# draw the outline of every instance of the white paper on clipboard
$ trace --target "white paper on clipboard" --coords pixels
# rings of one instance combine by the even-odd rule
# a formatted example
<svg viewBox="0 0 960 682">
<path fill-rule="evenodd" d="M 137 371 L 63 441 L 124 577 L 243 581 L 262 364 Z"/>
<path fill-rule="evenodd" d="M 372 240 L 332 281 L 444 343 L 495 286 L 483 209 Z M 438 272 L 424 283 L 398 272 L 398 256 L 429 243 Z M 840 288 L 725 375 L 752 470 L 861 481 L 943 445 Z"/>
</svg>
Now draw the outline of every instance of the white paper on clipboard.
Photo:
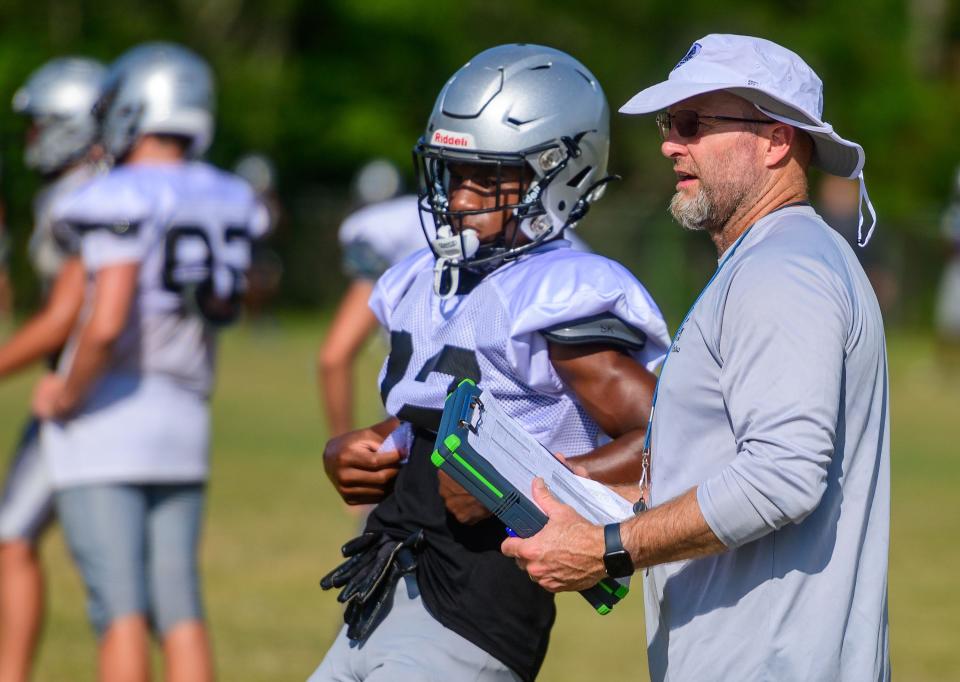
<svg viewBox="0 0 960 682">
<path fill-rule="evenodd" d="M 519 491 L 532 500 L 532 483 L 537 476 L 543 478 L 553 495 L 562 502 L 572 507 L 583 517 L 595 524 L 603 525 L 624 520 L 634 515 L 632 504 L 602 484 L 574 474 L 500 407 L 494 397 L 486 391 L 482 391 L 479 397 L 481 408 L 475 409 L 471 423 L 474 428 L 468 431 L 467 439 L 470 445 Z"/>
</svg>

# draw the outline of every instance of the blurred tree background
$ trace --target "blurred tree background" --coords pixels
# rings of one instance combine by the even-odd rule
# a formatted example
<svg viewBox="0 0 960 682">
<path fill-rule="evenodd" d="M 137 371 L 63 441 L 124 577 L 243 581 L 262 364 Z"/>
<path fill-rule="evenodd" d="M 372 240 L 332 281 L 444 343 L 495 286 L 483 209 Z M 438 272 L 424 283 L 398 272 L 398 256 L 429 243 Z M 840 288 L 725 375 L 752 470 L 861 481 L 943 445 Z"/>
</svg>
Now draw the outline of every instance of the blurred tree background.
<svg viewBox="0 0 960 682">
<path fill-rule="evenodd" d="M 225 339 L 214 411 L 216 453 L 204 554 L 206 590 L 222 680 L 302 679 L 320 659 L 339 621 L 336 601 L 316 587 L 317 578 L 338 562 L 336 548 L 357 527 L 324 480 L 319 452 L 326 436 L 314 403 L 314 354 L 327 312 L 345 288 L 335 230 L 352 206 L 349 184 L 357 168 L 376 155 L 394 160 L 412 185 L 411 151 L 444 81 L 473 54 L 496 44 L 529 40 L 566 50 L 584 62 L 599 77 L 614 111 L 638 90 L 664 78 L 695 40 L 709 32 L 753 33 L 779 42 L 801 54 L 825 81 L 825 116 L 843 136 L 860 142 L 867 151 L 866 178 L 881 222 L 867 253 L 893 275 L 899 293 L 888 302 L 887 320 L 899 326 L 930 328 L 933 295 L 946 254 L 939 241 L 939 218 L 953 191 L 960 152 L 960 1 L 954 0 L 760 0 L 667 2 L 650 0 L 468 0 L 428 3 L 415 0 L 0 0 L 0 197 L 6 204 L 17 306 L 24 313 L 36 304 L 39 292 L 25 252 L 31 228 L 31 200 L 40 180 L 22 166 L 24 122 L 12 114 L 8 102 L 30 72 L 55 55 L 81 54 L 109 61 L 138 42 L 177 40 L 209 59 L 219 79 L 218 131 L 209 159 L 228 168 L 249 151 L 265 153 L 276 165 L 283 218 L 273 242 L 285 265 L 278 307 L 308 312 L 281 320 L 279 335 L 238 329 Z M 951 513 L 959 479 L 956 379 L 935 362 L 929 335 L 908 330 L 889 334 L 893 404 L 893 481 L 897 492 L 891 548 L 891 646 L 898 675 L 909 680 L 958 680 L 956 572 L 960 550 L 947 539 L 960 532 L 960 516 Z M 649 287 L 673 329 L 717 263 L 710 241 L 673 225 L 665 209 L 675 183 L 651 118 L 612 115 L 611 170 L 623 175 L 583 223 L 580 233 L 594 248 L 623 262 Z M 590 679 L 602 659 L 611 679 L 645 679 L 639 597 L 620 616 L 584 627 L 579 596 L 566 596 L 543 679 Z M 84 621 L 80 583 L 59 536 L 44 548 L 50 575 L 49 619 L 37 680 L 92 680 L 94 665 L 93 635 Z M 361 356 L 359 423 L 370 423 L 382 415 L 373 387 L 383 348 L 371 345 Z M 13 436 L 36 373 L 0 385 L 0 429 Z"/>
<path fill-rule="evenodd" d="M 881 221 L 875 248 L 899 279 L 900 295 L 887 318 L 907 324 L 926 324 L 942 257 L 937 245 L 938 217 L 949 197 L 960 150 L 954 130 L 960 110 L 960 6 L 947 0 L 791 0 L 727 3 L 699 0 L 675 3 L 610 0 L 598 4 L 561 0 L 462 0 L 458 3 L 391 0 L 0 0 L 0 101 L 6 102 L 31 71 L 54 55 L 84 54 L 108 61 L 137 42 L 173 39 L 208 57 L 219 77 L 218 133 L 209 158 L 228 168 L 245 152 L 260 151 L 275 161 L 284 217 L 275 241 L 285 266 L 280 306 L 320 308 L 334 302 L 345 284 L 339 271 L 335 229 L 350 207 L 349 182 L 355 170 L 373 155 L 391 158 L 410 176 L 410 151 L 445 79 L 476 52 L 495 44 L 518 41 L 540 42 L 568 51 L 594 70 L 615 109 L 641 88 L 665 77 L 693 40 L 711 31 L 764 35 L 799 52 L 825 81 L 825 116 L 843 136 L 859 141 L 867 151 L 866 177 Z M 581 233 L 595 248 L 626 263 L 644 280 L 675 324 L 714 263 L 708 242 L 673 226 L 664 210 L 674 182 L 659 147 L 652 120 L 614 115 L 611 168 L 624 177 L 584 224 Z M 30 199 L 38 181 L 21 167 L 23 121 L 0 111 L 3 198 L 7 202 L 18 308 L 36 302 L 35 282 L 23 253 L 30 228 Z"/>
</svg>

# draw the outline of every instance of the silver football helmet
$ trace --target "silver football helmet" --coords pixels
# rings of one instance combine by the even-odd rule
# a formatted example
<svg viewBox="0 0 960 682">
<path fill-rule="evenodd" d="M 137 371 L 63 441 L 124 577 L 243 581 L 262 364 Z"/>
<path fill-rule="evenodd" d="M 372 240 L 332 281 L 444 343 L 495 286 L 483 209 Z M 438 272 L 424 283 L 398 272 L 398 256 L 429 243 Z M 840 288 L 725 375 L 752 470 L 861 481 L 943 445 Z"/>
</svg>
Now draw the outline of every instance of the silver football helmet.
<svg viewBox="0 0 960 682">
<path fill-rule="evenodd" d="M 165 134 L 182 136 L 190 140 L 189 156 L 200 156 L 209 146 L 213 136 L 214 82 L 212 71 L 205 61 L 193 52 L 179 45 L 168 43 L 148 43 L 133 48 L 122 55 L 109 68 L 103 94 L 95 110 L 101 122 L 101 136 L 106 152 L 115 158 L 123 157 L 139 137 L 148 134 Z"/>
<path fill-rule="evenodd" d="M 439 93 L 425 133 L 413 151 L 418 178 L 422 223 L 424 214 L 432 216 L 434 225 L 423 227 L 437 260 L 436 293 L 450 296 L 456 288 L 459 268 L 485 271 L 557 237 L 580 221 L 611 179 L 606 173 L 609 143 L 609 107 L 597 79 L 584 65 L 564 52 L 538 45 L 515 44 L 495 47 L 482 52 L 455 73 Z M 502 203 L 498 186 L 496 208 L 479 211 L 452 211 L 449 202 L 450 163 L 489 164 L 496 167 L 497 178 L 503 166 L 519 166 L 526 179 L 525 191 L 516 204 Z M 510 210 L 519 226 L 509 244 L 503 235 L 493 244 L 481 244 L 474 230 L 456 229 L 465 214 Z M 521 232 L 528 241 L 518 244 Z"/>
<path fill-rule="evenodd" d="M 95 60 L 78 57 L 65 57 L 52 60 L 33 72 L 25 84 L 14 93 L 12 104 L 14 112 L 31 117 L 34 126 L 26 144 L 24 160 L 27 166 L 45 175 L 55 173 L 86 154 L 97 135 L 97 124 L 91 110 L 100 95 L 106 71 L 105 67 Z"/>
</svg>

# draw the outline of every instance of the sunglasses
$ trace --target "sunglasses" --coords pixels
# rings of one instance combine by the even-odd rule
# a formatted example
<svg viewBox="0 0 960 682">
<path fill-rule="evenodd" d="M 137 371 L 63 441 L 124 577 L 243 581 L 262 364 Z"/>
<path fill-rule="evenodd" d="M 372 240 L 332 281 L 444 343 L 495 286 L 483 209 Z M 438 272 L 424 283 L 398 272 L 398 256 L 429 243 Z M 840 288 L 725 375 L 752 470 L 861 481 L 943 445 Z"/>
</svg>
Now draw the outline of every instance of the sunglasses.
<svg viewBox="0 0 960 682">
<path fill-rule="evenodd" d="M 674 113 L 662 112 L 656 116 L 656 122 L 662 139 L 667 140 L 671 129 L 675 129 L 680 137 L 689 138 L 695 137 L 698 133 L 701 121 L 706 120 L 737 122 L 764 123 L 770 123 L 774 121 L 727 116 L 713 115 L 703 115 L 691 110 L 681 110 Z"/>
</svg>

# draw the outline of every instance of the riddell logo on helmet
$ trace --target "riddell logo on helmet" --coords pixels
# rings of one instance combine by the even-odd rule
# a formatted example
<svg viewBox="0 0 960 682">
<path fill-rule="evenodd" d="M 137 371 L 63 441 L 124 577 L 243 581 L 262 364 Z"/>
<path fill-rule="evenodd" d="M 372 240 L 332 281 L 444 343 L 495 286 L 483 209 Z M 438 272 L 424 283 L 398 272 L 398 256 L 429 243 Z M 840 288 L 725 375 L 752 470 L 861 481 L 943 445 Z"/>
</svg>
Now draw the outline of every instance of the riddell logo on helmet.
<svg viewBox="0 0 960 682">
<path fill-rule="evenodd" d="M 476 147 L 472 134 L 454 132 L 442 129 L 436 129 L 431 138 L 431 144 L 436 145 L 468 149 Z"/>
</svg>

